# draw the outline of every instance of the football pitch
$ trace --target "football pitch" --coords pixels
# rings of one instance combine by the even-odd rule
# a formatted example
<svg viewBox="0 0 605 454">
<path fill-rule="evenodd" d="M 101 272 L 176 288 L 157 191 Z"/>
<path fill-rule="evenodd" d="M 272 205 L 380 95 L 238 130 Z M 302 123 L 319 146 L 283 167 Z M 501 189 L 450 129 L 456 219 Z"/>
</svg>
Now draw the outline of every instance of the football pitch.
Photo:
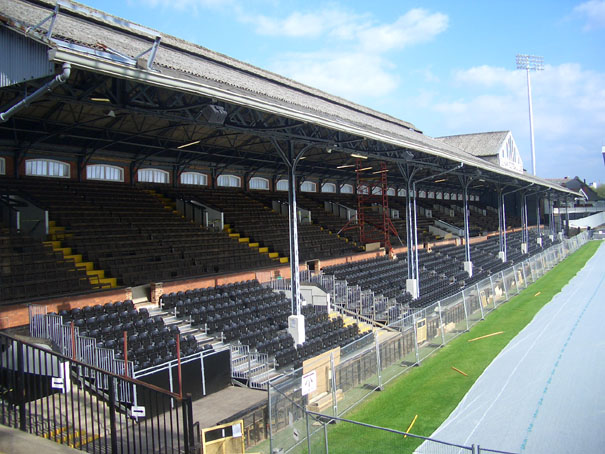
<svg viewBox="0 0 605 454">
<path fill-rule="evenodd" d="M 424 436 L 431 436 L 454 411 L 489 365 L 501 352 L 567 284 L 596 252 L 602 242 L 593 241 L 588 243 L 555 267 L 546 275 L 491 313 L 480 323 L 442 348 L 438 353 L 425 360 L 420 367 L 415 368 L 377 393 L 345 417 L 349 419 L 405 432 L 413 424 L 409 432 Z M 330 453 L 412 453 L 422 444 L 421 440 L 341 422 L 329 428 L 328 439 Z M 467 445 L 475 442 L 471 436 L 477 427 L 471 422 L 467 422 L 468 429 L 463 440 L 451 439 L 452 433 L 444 430 L 435 434 L 434 438 Z M 445 447 L 441 450 L 426 452 L 458 452 Z M 481 445 L 486 448 L 506 449 L 502 446 Z M 586 302 L 578 298 L 577 305 L 584 307 Z M 527 444 L 527 425 L 522 432 Z M 514 451 L 519 452 L 522 448 L 521 442 Z M 497 396 L 483 396 L 489 400 Z M 318 452 L 323 452 L 323 446 L 318 447 Z M 472 342 L 468 340 L 481 338 Z M 567 332 L 560 335 L 568 336 Z"/>
</svg>

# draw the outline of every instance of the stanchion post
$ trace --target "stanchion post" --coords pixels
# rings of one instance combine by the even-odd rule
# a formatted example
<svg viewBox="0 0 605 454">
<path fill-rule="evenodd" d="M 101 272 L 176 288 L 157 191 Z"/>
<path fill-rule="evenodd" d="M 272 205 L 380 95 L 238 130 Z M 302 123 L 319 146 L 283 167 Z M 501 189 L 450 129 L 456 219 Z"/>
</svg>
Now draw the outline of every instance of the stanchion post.
<svg viewBox="0 0 605 454">
<path fill-rule="evenodd" d="M 179 396 L 183 399 L 182 378 L 181 362 L 180 349 L 180 336 L 178 332 L 176 335 L 176 341 L 177 369 L 178 373 L 179 391 Z"/>
</svg>

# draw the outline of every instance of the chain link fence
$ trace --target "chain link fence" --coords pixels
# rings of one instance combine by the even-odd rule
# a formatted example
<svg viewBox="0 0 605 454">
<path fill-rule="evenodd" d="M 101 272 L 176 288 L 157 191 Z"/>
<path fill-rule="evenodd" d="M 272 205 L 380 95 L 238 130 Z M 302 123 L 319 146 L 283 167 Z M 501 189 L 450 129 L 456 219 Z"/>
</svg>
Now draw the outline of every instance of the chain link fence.
<svg viewBox="0 0 605 454">
<path fill-rule="evenodd" d="M 303 376 L 313 371 L 298 369 L 271 382 L 269 386 L 268 411 L 269 415 L 270 453 L 297 452 L 307 446 L 307 433 L 313 438 L 322 438 L 320 424 L 316 421 L 306 422 L 308 409 L 334 418 L 341 417 L 377 390 L 415 366 L 421 365 L 422 361 L 482 320 L 486 315 L 533 283 L 588 240 L 587 234 L 581 234 L 555 245 L 544 251 L 476 283 L 460 292 L 407 315 L 384 328 L 375 331 L 345 347 L 334 350 L 325 366 L 314 371 L 321 388 L 309 394 L 302 393 Z M 463 452 L 442 450 L 429 450 L 421 452 L 434 453 Z M 327 450 L 326 439 L 320 443 Z"/>
</svg>

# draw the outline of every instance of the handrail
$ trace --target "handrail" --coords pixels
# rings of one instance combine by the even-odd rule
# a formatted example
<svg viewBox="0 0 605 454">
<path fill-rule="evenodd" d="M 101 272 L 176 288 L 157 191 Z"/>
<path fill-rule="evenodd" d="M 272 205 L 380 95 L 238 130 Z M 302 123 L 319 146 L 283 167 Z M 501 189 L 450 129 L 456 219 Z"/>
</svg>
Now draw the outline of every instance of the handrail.
<svg viewBox="0 0 605 454">
<path fill-rule="evenodd" d="M 127 381 L 134 385 L 145 387 L 167 395 L 179 401 L 184 401 L 186 398 L 170 391 L 157 386 L 128 376 L 116 374 L 112 372 L 84 362 L 69 357 L 53 350 L 45 350 L 45 353 L 50 354 L 68 362 L 81 366 L 98 373 L 103 374 L 122 380 Z M 20 343 L 34 349 L 38 349 L 42 348 L 38 345 L 28 342 L 4 332 L 0 332 L 0 337 L 5 337 L 17 343 Z"/>
</svg>

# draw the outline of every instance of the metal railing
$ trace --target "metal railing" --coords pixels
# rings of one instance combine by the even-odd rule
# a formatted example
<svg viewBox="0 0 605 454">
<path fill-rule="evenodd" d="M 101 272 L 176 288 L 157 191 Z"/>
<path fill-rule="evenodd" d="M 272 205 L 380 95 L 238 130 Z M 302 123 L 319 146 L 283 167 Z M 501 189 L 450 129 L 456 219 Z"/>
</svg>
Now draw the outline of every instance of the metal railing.
<svg viewBox="0 0 605 454">
<path fill-rule="evenodd" d="M 351 425 L 355 426 L 355 439 L 362 440 L 367 432 L 380 431 L 382 443 L 374 448 L 376 452 L 411 452 L 412 440 L 422 441 L 421 445 L 413 451 L 414 453 L 423 454 L 439 453 L 448 454 L 460 454 L 464 453 L 477 454 L 484 453 L 507 454 L 515 454 L 510 452 L 484 448 L 474 444 L 470 446 L 457 444 L 422 436 L 399 430 L 378 426 L 343 418 L 336 417 L 316 412 L 305 410 L 305 423 L 307 447 L 307 453 L 329 453 L 330 439 L 329 425 L 336 422 L 343 426 Z M 371 448 L 350 439 L 348 443 L 348 452 L 353 454 L 357 452 L 362 453 L 374 452 Z M 355 446 L 360 446 L 356 450 Z"/>
<path fill-rule="evenodd" d="M 245 380 L 248 387 L 256 389 L 267 389 L 269 376 L 274 369 L 271 365 L 268 354 L 257 352 L 251 352 L 248 345 L 236 344 L 230 344 L 231 351 L 232 377 L 236 379 Z"/>
<path fill-rule="evenodd" d="M 193 422 L 192 403 L 190 396 L 183 397 L 135 379 L 107 371 L 37 345 L 31 344 L 0 332 L 0 423 L 75 448 L 89 452 L 136 453 L 156 452 L 169 453 L 191 453 L 199 451 L 199 430 Z M 129 399 L 124 392 L 125 388 L 134 399 Z"/>
</svg>

